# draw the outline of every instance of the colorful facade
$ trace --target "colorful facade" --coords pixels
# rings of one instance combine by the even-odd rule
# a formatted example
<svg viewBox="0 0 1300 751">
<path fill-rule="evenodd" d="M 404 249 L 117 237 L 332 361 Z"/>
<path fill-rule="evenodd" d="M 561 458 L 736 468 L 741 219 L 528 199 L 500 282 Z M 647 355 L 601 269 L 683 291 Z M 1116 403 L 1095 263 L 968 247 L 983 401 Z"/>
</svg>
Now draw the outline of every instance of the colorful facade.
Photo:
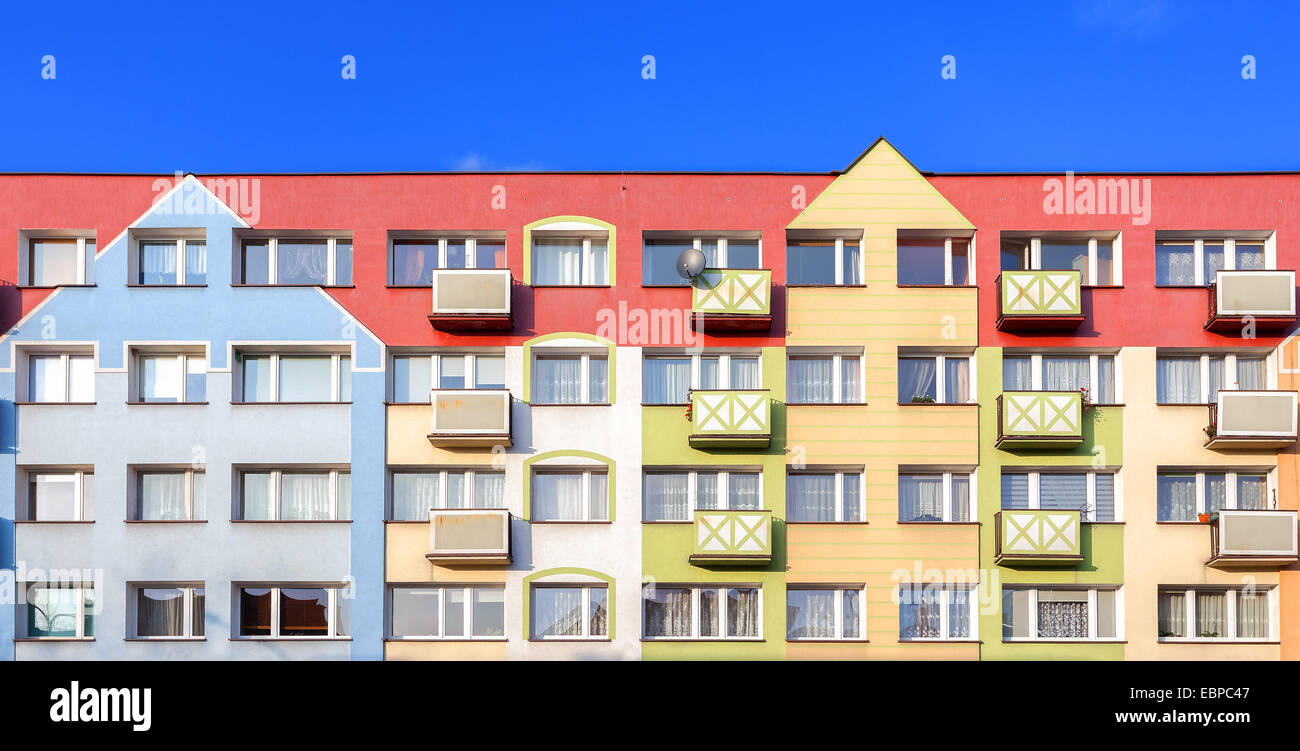
<svg viewBox="0 0 1300 751">
<path fill-rule="evenodd" d="M 882 138 L 841 173 L 676 173 L 148 176 L 0 175 L 0 262 L 12 283 L 1 290 L 0 405 L 8 450 L 0 460 L 0 578 L 9 593 L 0 625 L 5 659 L 1293 659 L 1300 655 L 1300 614 L 1296 610 L 1296 347 L 1297 175 L 950 175 L 922 173 Z M 674 268 L 687 249 L 704 254 L 705 270 L 689 283 Z"/>
</svg>

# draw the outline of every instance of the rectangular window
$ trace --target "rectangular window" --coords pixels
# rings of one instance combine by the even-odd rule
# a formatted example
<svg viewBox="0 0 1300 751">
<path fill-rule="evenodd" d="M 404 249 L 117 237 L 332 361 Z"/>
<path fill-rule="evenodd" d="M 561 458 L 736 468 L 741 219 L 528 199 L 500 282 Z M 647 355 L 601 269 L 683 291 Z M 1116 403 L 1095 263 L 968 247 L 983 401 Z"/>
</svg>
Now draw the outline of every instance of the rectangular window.
<svg viewBox="0 0 1300 751">
<path fill-rule="evenodd" d="M 1183 233 L 1170 233 L 1164 236 L 1158 231 L 1155 244 L 1156 286 L 1205 286 L 1215 283 L 1217 272 L 1221 270 L 1262 270 L 1269 268 L 1267 247 L 1272 239 L 1188 237 Z"/>
<path fill-rule="evenodd" d="M 436 269 L 458 269 L 467 268 L 490 269 L 506 269 L 505 244 L 504 238 L 470 236 L 450 237 L 400 237 L 390 239 L 390 284 L 397 286 L 426 286 L 432 282 L 432 272 Z"/>
<path fill-rule="evenodd" d="M 505 472 L 477 470 L 443 470 L 431 469 L 426 471 L 394 471 L 391 475 L 391 507 L 389 519 L 395 521 L 428 521 L 430 509 L 488 508 L 497 509 L 506 507 L 504 496 Z"/>
<path fill-rule="evenodd" d="M 787 386 L 789 403 L 796 404 L 863 403 L 861 366 L 862 362 L 861 354 L 814 355 L 791 354 L 787 361 Z"/>
<path fill-rule="evenodd" d="M 92 472 L 79 470 L 28 470 L 27 512 L 23 519 L 29 521 L 94 521 L 94 476 Z"/>
<path fill-rule="evenodd" d="M 898 359 L 898 401 L 903 404 L 916 403 L 970 403 L 972 398 L 972 355 L 936 355 L 916 356 L 900 355 Z"/>
<path fill-rule="evenodd" d="M 687 236 L 678 234 L 646 233 L 643 242 L 642 284 L 648 286 L 688 286 L 691 281 L 680 276 L 676 270 L 676 262 L 682 253 L 693 248 L 703 251 L 707 268 L 760 269 L 760 240 L 756 237 Z"/>
<path fill-rule="evenodd" d="M 1003 641 L 1041 640 L 1050 641 L 1104 641 L 1120 639 L 1118 613 L 1119 591 L 1115 588 L 1042 589 L 1004 587 L 1002 595 Z"/>
<path fill-rule="evenodd" d="M 1014 350 L 1005 350 L 1003 360 L 1003 391 L 1082 391 L 1088 404 L 1115 404 L 1119 402 L 1115 374 L 1115 355 L 1069 355 L 1049 353 L 1019 354 Z"/>
<path fill-rule="evenodd" d="M 200 403 L 206 401 L 206 381 L 207 365 L 206 356 L 199 354 L 166 354 L 138 353 L 136 359 L 136 400 L 146 403 Z"/>
<path fill-rule="evenodd" d="M 94 357 L 90 354 L 72 353 L 43 353 L 28 355 L 28 387 L 29 401 L 40 403 L 93 403 L 95 399 Z"/>
<path fill-rule="evenodd" d="M 1083 522 L 1117 522 L 1115 475 L 1109 472 L 1004 472 L 1001 477 L 1001 509 L 1079 510 Z"/>
<path fill-rule="evenodd" d="M 609 606 L 607 585 L 565 584 L 533 584 L 531 590 L 532 602 L 530 612 L 531 618 L 530 633 L 533 639 L 555 639 L 559 640 L 590 639 L 602 640 L 608 638 L 608 612 Z"/>
<path fill-rule="evenodd" d="M 1122 285 L 1120 258 L 1120 235 L 1085 237 L 1069 234 L 1051 234 L 1030 237 L 1019 233 L 1003 233 L 1001 250 L 1001 270 L 1078 270 L 1083 285 Z"/>
<path fill-rule="evenodd" d="M 900 236 L 897 242 L 897 283 L 901 286 L 963 286 L 972 284 L 970 276 L 970 241 L 964 238 L 920 237 Z"/>
<path fill-rule="evenodd" d="M 352 364 L 350 354 L 294 354 L 250 353 L 236 352 L 236 361 L 240 363 L 242 398 L 239 403 L 267 402 L 272 403 L 289 403 L 350 402 Z"/>
<path fill-rule="evenodd" d="M 1265 472 L 1220 470 L 1216 471 L 1172 470 L 1160 470 L 1157 475 L 1157 520 L 1163 522 L 1196 522 L 1198 514 L 1211 514 L 1223 509 L 1251 509 L 1260 510 L 1268 508 L 1269 488 L 1269 475 Z"/>
<path fill-rule="evenodd" d="M 738 353 L 705 355 L 649 354 L 643 358 L 643 399 L 645 404 L 686 404 L 690 402 L 690 391 L 694 389 L 708 390 L 727 389 L 762 389 L 760 358 L 758 354 Z"/>
<path fill-rule="evenodd" d="M 1271 641 L 1276 639 L 1273 634 L 1274 589 L 1253 587 L 1227 589 L 1205 588 L 1171 588 L 1161 587 L 1158 598 L 1158 636 L 1161 641 Z"/>
<path fill-rule="evenodd" d="M 456 586 L 397 585 L 390 587 L 389 606 L 389 626 L 390 638 L 415 640 L 446 639 L 460 640 L 481 639 L 503 639 L 505 635 L 505 606 L 504 589 L 499 586 Z"/>
<path fill-rule="evenodd" d="M 899 522 L 969 522 L 972 518 L 972 497 L 971 488 L 973 473 L 965 472 L 945 472 L 911 473 L 900 472 L 898 476 Z"/>
<path fill-rule="evenodd" d="M 693 509 L 708 510 L 757 510 L 763 508 L 761 471 L 718 470 L 710 469 L 697 471 L 673 471 L 649 470 L 645 472 L 643 489 L 644 521 L 692 521 Z"/>
<path fill-rule="evenodd" d="M 609 261 L 607 237 L 572 237 L 542 236 L 534 233 L 532 240 L 532 273 L 534 286 L 608 286 L 608 267 Z"/>
<path fill-rule="evenodd" d="M 135 499 L 131 519 L 145 521 L 196 521 L 206 519 L 206 485 L 204 472 L 192 470 L 158 470 L 138 469 L 135 473 Z"/>
<path fill-rule="evenodd" d="M 55 583 L 32 583 L 25 586 L 25 602 L 21 604 L 22 610 L 21 621 L 25 626 L 25 638 L 40 639 L 89 639 L 94 637 L 94 619 L 96 606 L 94 585 L 90 582 L 59 582 Z"/>
<path fill-rule="evenodd" d="M 27 239 L 26 274 L 25 285 L 43 287 L 86 284 L 88 280 L 87 269 L 93 266 L 93 259 L 97 250 L 94 237 L 46 237 Z"/>
<path fill-rule="evenodd" d="M 531 485 L 531 515 L 533 521 L 609 521 L 609 491 L 607 469 L 534 470 Z"/>
<path fill-rule="evenodd" d="M 303 239 L 271 237 L 241 240 L 238 284 L 251 285 L 315 286 L 346 286 L 352 283 L 352 241 L 350 237 L 307 238 Z"/>
<path fill-rule="evenodd" d="M 538 354 L 533 357 L 532 404 L 608 404 L 608 359 L 604 354 L 546 355 Z"/>
<path fill-rule="evenodd" d="M 318 521 L 351 519 L 350 475 L 346 470 L 324 469 L 315 471 L 301 470 L 258 469 L 239 471 L 237 520 L 252 521 Z"/>
<path fill-rule="evenodd" d="M 399 403 L 429 403 L 432 389 L 464 389 L 505 390 L 505 359 L 503 355 L 489 354 L 438 353 L 439 354 L 395 355 L 393 359 L 392 401 Z"/>
<path fill-rule="evenodd" d="M 1157 354 L 1157 389 L 1156 400 L 1158 404 L 1212 404 L 1217 402 L 1218 392 L 1223 389 L 1234 390 L 1260 390 L 1268 388 L 1267 356 L 1254 354 Z"/>
<path fill-rule="evenodd" d="M 643 638 L 650 639 L 758 640 L 762 638 L 761 588 L 753 586 L 711 586 L 707 587 L 646 584 L 643 588 Z"/>
<path fill-rule="evenodd" d="M 846 471 L 817 471 L 815 467 L 808 470 L 792 471 L 787 475 L 787 509 L 789 522 L 859 522 L 863 520 L 862 470 Z"/>
<path fill-rule="evenodd" d="M 952 640 L 975 640 L 976 621 L 973 616 L 977 612 L 974 588 L 960 585 L 927 584 L 923 585 L 901 585 L 899 592 L 899 641 Z"/>
<path fill-rule="evenodd" d="M 147 286 L 205 285 L 207 269 L 207 246 L 205 238 L 178 238 L 174 239 L 142 239 L 137 243 L 138 254 L 135 284 Z"/>
<path fill-rule="evenodd" d="M 237 586 L 237 608 L 238 638 L 344 638 L 349 636 L 348 612 L 351 593 L 345 586 Z"/>
<path fill-rule="evenodd" d="M 863 592 L 861 588 L 807 588 L 800 586 L 787 589 L 787 641 L 860 640 L 864 638 Z"/>
<path fill-rule="evenodd" d="M 798 239 L 787 236 L 786 250 L 787 254 L 787 284 L 797 286 L 861 285 L 863 281 L 861 246 L 861 235 L 851 236 Z"/>
<path fill-rule="evenodd" d="M 131 587 L 135 602 L 134 615 L 134 628 L 130 638 L 139 639 L 202 639 L 205 634 L 205 588 L 200 585 L 183 585 L 169 586 L 152 584 Z"/>
</svg>

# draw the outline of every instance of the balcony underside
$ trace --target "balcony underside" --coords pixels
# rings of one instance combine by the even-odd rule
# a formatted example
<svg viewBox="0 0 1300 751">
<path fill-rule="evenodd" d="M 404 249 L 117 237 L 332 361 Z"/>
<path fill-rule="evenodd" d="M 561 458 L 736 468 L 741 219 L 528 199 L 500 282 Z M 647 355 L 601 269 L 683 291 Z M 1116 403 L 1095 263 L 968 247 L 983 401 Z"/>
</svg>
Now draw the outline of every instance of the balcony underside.
<svg viewBox="0 0 1300 751">
<path fill-rule="evenodd" d="M 444 566 L 467 565 L 506 565 L 512 562 L 511 554 L 505 553 L 469 553 L 465 554 L 445 553 L 430 553 L 425 556 L 430 563 Z"/>
<path fill-rule="evenodd" d="M 1083 315 L 1033 315 L 1003 314 L 998 317 L 996 324 L 998 330 L 1008 332 L 1069 331 L 1075 330 L 1087 318 Z"/>
<path fill-rule="evenodd" d="M 771 563 L 771 554 L 729 554 L 696 553 L 689 556 L 688 560 L 691 565 L 702 566 L 748 566 L 765 567 Z"/>
<path fill-rule="evenodd" d="M 1249 450 L 1282 448 L 1296 444 L 1297 438 L 1284 436 L 1216 436 L 1205 441 L 1204 448 L 1218 450 Z"/>
<path fill-rule="evenodd" d="M 434 313 L 429 315 L 429 320 L 434 329 L 446 331 L 462 332 L 485 331 L 501 331 L 513 328 L 512 314 L 488 313 Z"/>
<path fill-rule="evenodd" d="M 692 447 L 703 448 L 767 448 L 770 444 L 771 434 L 753 435 L 733 435 L 693 434 L 688 437 L 689 443 Z"/>
<path fill-rule="evenodd" d="M 1083 561 L 1084 556 L 1079 554 L 1006 554 L 998 553 L 994 559 L 995 565 L 1011 567 L 1022 566 L 1044 567 L 1049 566 L 1069 567 L 1074 566 Z"/>
<path fill-rule="evenodd" d="M 1223 569 L 1266 569 L 1286 567 L 1300 560 L 1299 556 L 1273 555 L 1217 555 L 1207 560 L 1205 565 L 1210 568 Z"/>
<path fill-rule="evenodd" d="M 1080 435 L 1074 436 L 1019 436 L 1010 435 L 998 437 L 995 442 L 995 448 L 1004 449 L 1026 449 L 1048 451 L 1073 448 L 1082 444 L 1084 438 Z"/>
<path fill-rule="evenodd" d="M 1227 334 L 1241 331 L 1246 325 L 1247 316 L 1241 315 L 1212 315 L 1203 327 L 1204 330 L 1216 333 Z M 1261 315 L 1249 316 L 1256 330 L 1260 332 L 1275 332 L 1282 331 L 1294 325 L 1297 320 L 1296 316 Z"/>
<path fill-rule="evenodd" d="M 430 433 L 427 437 L 431 444 L 438 447 L 491 447 L 499 445 L 506 447 L 512 447 L 512 439 L 510 434 L 490 433 L 475 434 L 471 433 Z"/>
<path fill-rule="evenodd" d="M 693 329 L 697 331 L 712 332 L 765 332 L 770 330 L 772 323 L 772 316 L 768 314 L 738 314 L 693 312 L 691 319 Z"/>
</svg>

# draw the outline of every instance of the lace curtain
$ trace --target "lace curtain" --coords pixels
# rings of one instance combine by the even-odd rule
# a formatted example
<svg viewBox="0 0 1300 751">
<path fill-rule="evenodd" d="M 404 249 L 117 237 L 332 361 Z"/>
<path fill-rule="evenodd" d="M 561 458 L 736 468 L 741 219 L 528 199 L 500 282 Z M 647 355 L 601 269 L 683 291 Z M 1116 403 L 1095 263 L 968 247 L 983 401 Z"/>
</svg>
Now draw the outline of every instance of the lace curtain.
<svg viewBox="0 0 1300 751">
<path fill-rule="evenodd" d="M 1196 518 L 1197 498 L 1195 476 L 1160 474 L 1157 479 L 1157 508 L 1159 521 L 1191 521 Z"/>
<path fill-rule="evenodd" d="M 688 395 L 691 383 L 691 359 L 686 357 L 647 357 L 644 362 L 644 378 L 643 391 L 646 404 L 683 404 L 689 401 Z"/>
<path fill-rule="evenodd" d="M 909 475 L 899 475 L 899 521 L 922 521 L 939 522 L 943 521 L 943 476 Z"/>
<path fill-rule="evenodd" d="M 1270 635 L 1269 630 L 1269 599 L 1267 593 L 1262 591 L 1249 595 L 1243 591 L 1237 593 L 1236 601 L 1237 619 L 1237 630 L 1236 637 L 1240 639 L 1268 639 Z"/>
<path fill-rule="evenodd" d="M 789 361 L 789 399 L 791 403 L 834 403 L 833 358 L 796 358 Z"/>
<path fill-rule="evenodd" d="M 820 521 L 835 521 L 835 474 L 792 474 L 788 476 L 789 498 L 789 506 L 788 511 L 791 521 L 815 522 Z"/>
<path fill-rule="evenodd" d="M 1164 592 L 1159 595 L 1158 606 L 1158 637 L 1186 637 L 1186 595 L 1181 592 Z"/>
<path fill-rule="evenodd" d="M 687 473 L 646 473 L 644 481 L 644 495 L 645 515 L 646 521 L 683 521 L 690 519 L 689 504 L 689 479 Z"/>
<path fill-rule="evenodd" d="M 692 591 L 688 589 L 672 589 L 652 586 L 645 593 L 645 632 L 648 637 L 690 637 L 692 633 Z"/>
<path fill-rule="evenodd" d="M 392 519 L 398 521 L 425 521 L 429 519 L 429 511 L 437 507 L 439 483 L 439 475 L 435 473 L 404 473 L 392 474 Z"/>
<path fill-rule="evenodd" d="M 181 473 L 149 473 L 140 475 L 140 518 L 146 520 L 186 520 L 185 487 L 185 475 Z"/>
<path fill-rule="evenodd" d="M 936 374 L 937 360 L 933 358 L 899 358 L 898 363 L 898 402 L 909 403 L 915 401 L 935 400 L 937 396 Z"/>
<path fill-rule="evenodd" d="M 1200 358 L 1157 358 L 1157 402 L 1168 404 L 1195 404 L 1202 403 L 1200 384 Z"/>
<path fill-rule="evenodd" d="M 566 358 L 552 358 L 536 357 L 533 384 L 533 400 L 538 403 L 555 404 L 572 404 L 581 402 L 581 359 L 576 357 Z"/>
<path fill-rule="evenodd" d="M 787 594 L 787 609 L 788 637 L 792 639 L 827 639 L 835 637 L 835 590 L 806 590 L 790 589 Z"/>
<path fill-rule="evenodd" d="M 900 588 L 900 640 L 930 638 L 939 638 L 941 634 L 941 589 L 931 586 L 925 587 L 916 586 Z"/>
<path fill-rule="evenodd" d="M 281 518 L 288 520 L 326 520 L 332 518 L 330 503 L 329 475 L 322 473 L 286 473 L 281 476 Z"/>
<path fill-rule="evenodd" d="M 1038 638 L 1086 638 L 1088 634 L 1088 609 L 1086 592 L 1075 592 L 1054 594 L 1047 591 L 1039 591 L 1038 596 Z"/>
<path fill-rule="evenodd" d="M 538 473 L 533 476 L 532 491 L 532 505 L 534 518 L 541 520 L 580 520 L 584 519 L 582 505 L 582 474 Z"/>
</svg>

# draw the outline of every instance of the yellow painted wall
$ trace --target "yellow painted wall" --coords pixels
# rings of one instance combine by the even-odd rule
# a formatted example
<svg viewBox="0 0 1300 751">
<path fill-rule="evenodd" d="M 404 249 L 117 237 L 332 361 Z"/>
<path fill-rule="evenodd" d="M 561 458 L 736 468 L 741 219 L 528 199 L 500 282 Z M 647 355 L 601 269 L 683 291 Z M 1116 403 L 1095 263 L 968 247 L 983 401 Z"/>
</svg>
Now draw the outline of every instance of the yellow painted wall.
<svg viewBox="0 0 1300 751">
<path fill-rule="evenodd" d="M 389 465 L 440 465 L 463 466 L 484 465 L 492 463 L 495 455 L 488 449 L 480 447 L 468 447 L 457 449 L 439 448 L 432 445 L 428 438 L 432 423 L 432 406 L 428 404 L 402 404 L 387 406 L 387 461 Z"/>
</svg>

